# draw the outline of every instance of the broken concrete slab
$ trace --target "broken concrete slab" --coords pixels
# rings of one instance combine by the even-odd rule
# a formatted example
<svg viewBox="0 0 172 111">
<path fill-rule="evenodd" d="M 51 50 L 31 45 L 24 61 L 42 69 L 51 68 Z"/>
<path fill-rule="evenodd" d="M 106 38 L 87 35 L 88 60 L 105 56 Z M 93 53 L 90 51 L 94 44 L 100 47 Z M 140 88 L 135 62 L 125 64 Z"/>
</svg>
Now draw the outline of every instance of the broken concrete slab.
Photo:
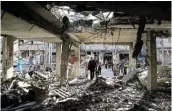
<svg viewBox="0 0 172 111">
<path fill-rule="evenodd" d="M 122 79 L 122 82 L 125 86 L 128 82 L 129 81 L 134 78 L 137 74 L 139 72 L 135 71 L 130 71 L 129 74 L 125 75 Z"/>
<path fill-rule="evenodd" d="M 43 79 L 49 79 L 47 78 L 49 77 L 44 74 L 38 71 L 34 71 L 34 73 L 41 77 L 45 78 Z"/>
<path fill-rule="evenodd" d="M 77 82 L 78 78 L 77 77 L 75 78 L 70 81 L 69 80 L 69 84 L 73 84 Z"/>
<path fill-rule="evenodd" d="M 147 80 L 148 74 L 148 70 L 146 70 L 138 74 L 138 78 L 140 82 L 143 86 L 147 87 Z"/>
<path fill-rule="evenodd" d="M 31 108 L 29 109 L 31 109 L 38 104 L 35 102 L 30 102 L 28 103 L 22 104 L 13 108 L 11 108 L 7 111 L 12 111 L 16 110 L 14 111 L 21 110 L 19 111 L 23 110 Z"/>
<path fill-rule="evenodd" d="M 102 77 L 97 77 L 94 83 L 90 85 L 90 87 L 88 88 L 93 89 L 106 88 L 113 89 L 114 88 L 113 81 L 109 81 L 111 80 L 107 81 L 107 79 Z"/>
<path fill-rule="evenodd" d="M 147 70 L 148 69 L 143 69 L 139 68 L 133 71 L 130 71 L 129 74 L 125 75 L 122 79 L 123 86 L 126 86 L 128 83 L 129 82 L 133 80 L 139 81 L 138 80 L 138 74 L 139 74 Z"/>
</svg>

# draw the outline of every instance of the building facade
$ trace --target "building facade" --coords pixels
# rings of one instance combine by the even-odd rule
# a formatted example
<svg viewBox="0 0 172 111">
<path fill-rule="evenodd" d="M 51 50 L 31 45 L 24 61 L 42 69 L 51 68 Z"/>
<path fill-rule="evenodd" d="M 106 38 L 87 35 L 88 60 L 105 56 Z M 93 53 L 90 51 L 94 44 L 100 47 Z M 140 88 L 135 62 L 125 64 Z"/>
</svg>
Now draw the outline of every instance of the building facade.
<svg viewBox="0 0 172 111">
<path fill-rule="evenodd" d="M 114 60 L 119 61 L 127 58 L 128 60 L 129 58 L 129 46 L 116 46 L 106 45 L 98 44 L 100 45 L 96 44 L 88 45 L 82 44 L 81 47 L 81 66 L 83 67 L 85 63 L 88 63 L 91 58 L 91 57 L 99 62 L 99 63 L 104 64 L 106 60 L 110 62 L 114 62 Z"/>
</svg>

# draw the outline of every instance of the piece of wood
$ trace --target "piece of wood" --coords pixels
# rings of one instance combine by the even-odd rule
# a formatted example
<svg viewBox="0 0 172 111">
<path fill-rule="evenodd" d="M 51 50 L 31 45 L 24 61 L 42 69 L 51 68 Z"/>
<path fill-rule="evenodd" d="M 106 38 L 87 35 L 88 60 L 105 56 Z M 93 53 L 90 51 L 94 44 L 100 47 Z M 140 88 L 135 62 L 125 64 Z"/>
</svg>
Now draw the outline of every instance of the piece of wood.
<svg viewBox="0 0 172 111">
<path fill-rule="evenodd" d="M 58 92 L 54 90 L 53 91 L 53 92 L 62 98 L 67 98 Z"/>
<path fill-rule="evenodd" d="M 33 72 L 35 73 L 39 76 L 44 77 L 42 78 L 48 79 L 48 76 L 45 75 L 40 72 L 36 71 Z"/>
<path fill-rule="evenodd" d="M 19 106 L 9 109 L 9 111 L 13 111 L 19 109 L 23 109 L 34 106 L 35 104 L 36 106 L 36 102 L 30 102 L 28 103 L 19 105 Z"/>
<path fill-rule="evenodd" d="M 79 99 L 77 98 L 68 98 L 64 99 L 60 101 L 56 101 L 56 103 L 58 103 L 65 102 L 69 100 L 73 100 L 77 101 Z"/>
<path fill-rule="evenodd" d="M 70 93 L 63 90 L 59 88 L 58 90 L 64 93 L 69 96 L 71 96 L 71 94 Z"/>
<path fill-rule="evenodd" d="M 8 90 L 12 90 L 11 89 L 13 86 L 15 81 L 16 83 L 16 80 L 13 80 L 12 83 L 11 83 L 9 88 L 8 89 Z"/>
<path fill-rule="evenodd" d="M 54 90 L 64 96 L 65 98 L 69 97 L 69 96 L 57 89 L 58 90 Z"/>
<path fill-rule="evenodd" d="M 130 71 L 132 72 L 128 72 L 130 73 L 126 75 L 122 78 L 122 83 L 126 85 L 127 84 L 129 80 L 133 79 L 137 73 L 136 71 Z"/>
</svg>

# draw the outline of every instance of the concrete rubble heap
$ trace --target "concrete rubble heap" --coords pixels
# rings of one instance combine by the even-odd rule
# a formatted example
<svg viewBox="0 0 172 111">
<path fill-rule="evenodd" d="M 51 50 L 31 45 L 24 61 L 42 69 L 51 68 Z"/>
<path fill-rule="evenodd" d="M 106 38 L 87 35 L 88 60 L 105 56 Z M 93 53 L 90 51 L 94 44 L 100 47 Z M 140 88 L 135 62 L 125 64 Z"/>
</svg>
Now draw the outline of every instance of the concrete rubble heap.
<svg viewBox="0 0 172 111">
<path fill-rule="evenodd" d="M 140 76 L 146 69 L 143 71 L 133 71 L 134 76 L 130 77 L 127 75 L 123 77 L 117 76 L 112 78 L 99 76 L 94 80 L 89 80 L 83 77 L 83 75 L 77 77 L 69 81 L 69 87 L 59 87 L 60 80 L 56 79 L 57 80 L 49 79 L 54 77 L 48 77 L 46 74 L 39 71 L 34 71 L 30 78 L 26 78 L 22 76 L 17 75 L 17 76 L 7 80 L 1 82 L 1 87 L 2 91 L 1 98 L 3 102 L 2 105 L 2 111 L 9 110 L 25 110 L 25 109 L 29 110 L 42 111 L 42 110 L 55 111 L 59 110 L 62 111 L 68 110 L 85 111 L 93 111 L 91 110 L 100 111 L 98 110 L 115 111 L 151 111 L 155 110 L 160 111 L 164 110 L 165 111 L 170 111 L 171 107 L 170 106 L 170 95 L 171 91 L 166 91 L 158 90 L 154 92 L 148 92 L 139 79 L 135 79 L 140 77 Z M 168 80 L 161 81 L 161 85 L 164 84 L 171 89 L 169 84 L 167 82 L 170 78 L 166 79 Z M 162 77 L 162 73 L 163 72 L 168 72 L 168 69 L 167 69 L 158 74 L 158 78 Z M 125 82 L 124 81 L 127 77 L 130 79 Z M 167 75 L 170 73 L 166 73 Z"/>
</svg>

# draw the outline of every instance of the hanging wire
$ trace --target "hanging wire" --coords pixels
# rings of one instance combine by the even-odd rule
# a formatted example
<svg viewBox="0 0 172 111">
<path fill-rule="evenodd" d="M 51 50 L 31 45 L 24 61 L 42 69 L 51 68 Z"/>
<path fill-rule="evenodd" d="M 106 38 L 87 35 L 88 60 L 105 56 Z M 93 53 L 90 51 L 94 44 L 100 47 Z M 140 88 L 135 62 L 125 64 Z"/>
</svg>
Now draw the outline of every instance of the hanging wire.
<svg viewBox="0 0 172 111">
<path fill-rule="evenodd" d="M 119 33 L 116 44 L 115 45 L 115 50 L 114 48 L 115 54 L 117 53 L 117 49 L 116 48 L 120 35 L 121 28 L 120 30 L 119 28 Z"/>
<path fill-rule="evenodd" d="M 105 41 L 106 37 L 105 39 L 106 34 L 107 33 L 104 34 L 103 45 L 106 51 Z"/>
</svg>

